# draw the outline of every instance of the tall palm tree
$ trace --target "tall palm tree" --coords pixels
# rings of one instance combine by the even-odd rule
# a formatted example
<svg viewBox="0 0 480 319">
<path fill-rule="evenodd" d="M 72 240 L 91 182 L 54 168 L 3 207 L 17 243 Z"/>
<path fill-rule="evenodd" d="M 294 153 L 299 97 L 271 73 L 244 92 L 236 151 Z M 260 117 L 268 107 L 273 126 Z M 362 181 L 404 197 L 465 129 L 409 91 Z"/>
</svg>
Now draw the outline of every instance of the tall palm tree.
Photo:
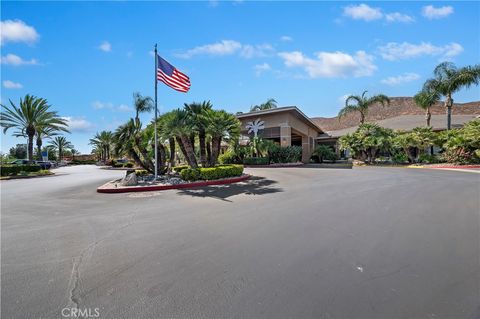
<svg viewBox="0 0 480 319">
<path fill-rule="evenodd" d="M 42 125 L 40 126 L 39 126 L 36 133 L 36 137 L 37 155 L 39 158 L 39 160 L 42 160 L 41 149 L 42 151 L 43 139 L 46 138 L 51 138 L 58 135 L 59 131 L 52 127 L 47 125 Z"/>
<path fill-rule="evenodd" d="M 239 136 L 240 132 L 241 125 L 238 119 L 233 115 L 223 110 L 210 110 L 208 113 L 208 120 L 207 133 L 211 135 L 212 145 L 210 164 L 210 166 L 214 166 L 217 162 L 220 151 L 222 139 L 233 139 Z"/>
<path fill-rule="evenodd" d="M 101 157 L 102 161 L 105 161 L 111 158 L 110 157 L 112 152 L 113 138 L 114 137 L 112 132 L 110 131 L 102 131 L 99 133 L 97 132 L 94 137 L 90 140 L 90 144 L 92 145 L 99 150 Z"/>
<path fill-rule="evenodd" d="M 424 88 L 433 90 L 445 97 L 444 104 L 447 111 L 447 129 L 451 129 L 451 115 L 453 103 L 453 94 L 463 88 L 467 88 L 473 85 L 478 85 L 480 81 L 480 65 L 468 66 L 460 68 L 457 68 L 453 62 L 441 62 L 434 70 L 434 78 L 426 81 Z"/>
<path fill-rule="evenodd" d="M 255 105 L 251 107 L 250 111 L 255 111 L 266 110 L 270 109 L 277 108 L 277 102 L 275 99 L 271 98 L 266 101 L 266 102 L 259 105 Z"/>
<path fill-rule="evenodd" d="M 430 108 L 438 102 L 440 98 L 440 94 L 438 92 L 431 89 L 426 88 L 414 95 L 414 100 L 416 104 L 426 112 L 425 118 L 426 120 L 426 126 L 428 127 L 430 126 L 431 116 Z"/>
<path fill-rule="evenodd" d="M 77 149 L 73 148 L 70 149 L 70 150 L 72 154 L 72 161 L 76 160 L 75 159 L 75 155 L 79 155 L 80 153 Z"/>
<path fill-rule="evenodd" d="M 207 166 L 206 138 L 206 131 L 207 121 L 206 116 L 208 111 L 212 109 L 212 105 L 209 101 L 205 101 L 201 103 L 197 103 L 185 104 L 185 109 L 187 112 L 194 128 L 194 130 L 198 131 L 200 152 L 200 162 L 203 167 Z"/>
<path fill-rule="evenodd" d="M 18 108 L 10 99 L 9 101 L 11 106 L 9 107 L 2 104 L 3 112 L 0 112 L 0 126 L 4 128 L 2 132 L 6 133 L 10 128 L 14 128 L 18 130 L 16 134 L 22 134 L 28 138 L 28 156 L 29 161 L 33 161 L 33 141 L 35 134 L 39 131 L 41 127 L 47 126 L 54 130 L 68 132 L 67 128 L 68 126 L 66 120 L 58 116 L 57 112 L 49 110 L 50 106 L 46 99 L 40 98 L 30 95 L 26 95 L 22 100 L 21 98 Z"/>
<path fill-rule="evenodd" d="M 154 107 L 153 101 L 151 97 L 146 96 L 142 96 L 139 92 L 134 92 L 133 95 L 134 102 L 134 106 L 136 113 L 136 114 L 135 118 L 138 122 L 140 113 L 147 113 L 152 111 Z"/>
<path fill-rule="evenodd" d="M 62 136 L 56 136 L 50 143 L 50 145 L 53 149 L 58 151 L 58 160 L 61 161 L 63 156 L 64 150 L 73 148 L 74 147 L 72 143 L 67 140 L 66 137 Z"/>
<path fill-rule="evenodd" d="M 193 168 L 197 168 L 198 166 L 194 151 L 194 148 L 191 142 L 190 136 L 193 131 L 193 125 L 187 112 L 187 111 L 180 109 L 175 109 L 175 110 L 168 112 L 165 116 L 162 130 L 168 132 L 173 136 L 174 136 L 177 143 L 189 166 Z"/>
<path fill-rule="evenodd" d="M 115 154 L 125 154 L 132 158 L 136 164 L 145 168 L 148 170 L 151 170 L 151 165 L 148 165 L 144 162 L 142 160 L 139 153 L 136 148 L 135 142 L 137 141 L 136 136 L 139 130 L 135 120 L 131 119 L 124 124 L 119 126 L 115 131 L 113 136 L 115 141 Z"/>
<path fill-rule="evenodd" d="M 366 116 L 368 114 L 368 110 L 370 106 L 376 103 L 380 103 L 382 106 L 389 105 L 390 99 L 385 95 L 381 94 L 373 96 L 367 99 L 366 95 L 367 91 L 364 91 L 361 96 L 355 95 L 351 95 L 347 97 L 345 103 L 345 107 L 340 110 L 338 114 L 339 120 L 346 115 L 353 112 L 358 112 L 360 115 L 360 124 L 364 124 Z M 356 102 L 353 104 L 348 104 L 352 101 Z"/>
</svg>

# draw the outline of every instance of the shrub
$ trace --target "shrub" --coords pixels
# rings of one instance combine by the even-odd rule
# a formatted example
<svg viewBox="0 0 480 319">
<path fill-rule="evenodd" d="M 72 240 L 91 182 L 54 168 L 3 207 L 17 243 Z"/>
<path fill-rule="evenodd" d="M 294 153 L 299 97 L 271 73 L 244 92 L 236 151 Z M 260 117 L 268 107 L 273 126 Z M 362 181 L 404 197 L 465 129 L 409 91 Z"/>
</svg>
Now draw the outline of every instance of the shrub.
<svg viewBox="0 0 480 319">
<path fill-rule="evenodd" d="M 94 160 L 72 160 L 72 161 L 68 163 L 71 165 L 92 165 L 96 164 L 96 161 Z"/>
<path fill-rule="evenodd" d="M 280 145 L 276 145 L 270 148 L 268 152 L 269 158 L 271 163 L 293 163 L 301 161 L 302 153 L 302 148 L 299 146 L 293 146 L 281 147 Z"/>
<path fill-rule="evenodd" d="M 128 168 L 132 168 L 134 165 L 134 163 L 130 162 L 126 162 L 128 163 L 124 163 L 123 166 L 123 167 Z"/>
<path fill-rule="evenodd" d="M 243 171 L 243 165 L 223 165 L 221 166 L 212 167 L 206 168 L 198 168 L 196 169 L 188 168 L 181 170 L 180 174 L 182 179 L 187 181 L 204 180 L 213 180 L 230 177 L 238 176 L 242 175 Z"/>
<path fill-rule="evenodd" d="M 173 167 L 173 170 L 178 173 L 179 173 L 183 170 L 189 168 L 189 166 L 187 165 L 180 165 L 182 166 L 177 166 Z"/>
<path fill-rule="evenodd" d="M 269 158 L 265 157 L 246 157 L 245 159 L 244 157 L 243 163 L 246 165 L 269 165 Z"/>
<path fill-rule="evenodd" d="M 37 172 L 41 170 L 41 166 L 34 164 L 27 164 L 25 165 L 2 165 L 1 168 L 1 176 L 19 175 L 21 171 L 22 172 L 28 173 L 31 172 Z"/>
<path fill-rule="evenodd" d="M 135 170 L 136 175 L 139 176 L 145 176 L 149 174 L 147 170 Z"/>
<path fill-rule="evenodd" d="M 439 161 L 439 159 L 434 155 L 424 153 L 419 155 L 418 162 L 423 163 L 431 164 L 434 163 L 438 163 Z"/>
<path fill-rule="evenodd" d="M 238 163 L 238 158 L 236 154 L 231 150 L 227 150 L 226 152 L 220 155 L 218 159 L 220 164 L 233 164 Z"/>
<path fill-rule="evenodd" d="M 327 160 L 335 162 L 337 158 L 336 154 L 335 153 L 332 148 L 326 145 L 318 145 L 314 150 L 312 154 L 312 158 L 315 162 L 319 163 L 323 163 L 324 160 Z"/>
<path fill-rule="evenodd" d="M 403 163 L 408 162 L 408 156 L 403 152 L 397 152 L 393 154 L 392 157 L 391 156 L 393 162 L 399 164 L 405 164 Z"/>
</svg>

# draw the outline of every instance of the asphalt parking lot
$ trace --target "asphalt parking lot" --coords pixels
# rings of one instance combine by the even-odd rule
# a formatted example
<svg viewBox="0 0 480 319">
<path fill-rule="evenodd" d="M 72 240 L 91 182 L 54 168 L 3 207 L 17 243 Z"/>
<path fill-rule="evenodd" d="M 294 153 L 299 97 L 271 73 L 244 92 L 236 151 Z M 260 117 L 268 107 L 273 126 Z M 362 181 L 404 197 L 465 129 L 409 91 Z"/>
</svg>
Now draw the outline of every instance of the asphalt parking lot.
<svg viewBox="0 0 480 319">
<path fill-rule="evenodd" d="M 1 318 L 63 318 L 62 309 L 98 309 L 99 318 L 441 318 L 480 318 L 480 174 L 454 171 L 390 168 L 318 169 L 312 168 L 246 169 L 255 176 L 250 181 L 228 186 L 216 186 L 187 190 L 123 194 L 97 194 L 95 188 L 107 181 L 121 176 L 124 172 L 103 170 L 93 166 L 59 168 L 55 177 L 1 181 Z"/>
</svg>

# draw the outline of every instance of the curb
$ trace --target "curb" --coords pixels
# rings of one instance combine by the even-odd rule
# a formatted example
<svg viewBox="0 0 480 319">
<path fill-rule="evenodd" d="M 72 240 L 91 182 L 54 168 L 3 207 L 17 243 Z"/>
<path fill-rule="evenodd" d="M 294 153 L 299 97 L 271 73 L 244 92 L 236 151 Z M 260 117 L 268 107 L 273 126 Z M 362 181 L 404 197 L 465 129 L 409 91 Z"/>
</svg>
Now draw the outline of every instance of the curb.
<svg viewBox="0 0 480 319">
<path fill-rule="evenodd" d="M 286 165 L 270 164 L 272 165 L 242 165 L 246 168 L 279 168 L 302 167 L 306 165 L 307 164 L 301 163 L 298 164 Z"/>
<path fill-rule="evenodd" d="M 15 176 L 4 176 L 0 178 L 1 181 L 8 180 L 26 179 L 38 178 L 55 176 L 56 174 L 52 172 L 51 173 L 42 175 L 26 176 L 19 175 Z"/>
<path fill-rule="evenodd" d="M 176 189 L 194 188 L 199 187 L 214 185 L 222 185 L 235 183 L 239 182 L 244 181 L 250 178 L 252 176 L 247 174 L 243 176 L 228 179 L 207 181 L 203 181 L 188 183 L 173 185 L 160 185 L 154 186 L 134 187 L 112 188 L 102 188 L 105 184 L 96 189 L 98 193 L 116 193 L 137 192 L 154 191 L 158 191 Z"/>
<path fill-rule="evenodd" d="M 480 165 L 450 165 L 430 166 L 415 166 L 411 165 L 406 167 L 410 168 L 414 168 L 433 169 L 476 169 L 480 169 Z"/>
</svg>

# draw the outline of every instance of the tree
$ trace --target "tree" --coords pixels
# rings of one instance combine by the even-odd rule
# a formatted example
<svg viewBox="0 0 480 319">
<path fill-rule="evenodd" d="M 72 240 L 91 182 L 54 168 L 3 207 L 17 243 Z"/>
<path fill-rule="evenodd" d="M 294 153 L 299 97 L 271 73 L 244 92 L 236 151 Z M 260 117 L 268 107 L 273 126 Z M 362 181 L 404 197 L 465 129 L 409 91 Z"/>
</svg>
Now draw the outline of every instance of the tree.
<svg viewBox="0 0 480 319">
<path fill-rule="evenodd" d="M 60 133 L 56 129 L 50 126 L 46 125 L 39 125 L 39 126 L 36 133 L 36 137 L 37 155 L 40 161 L 41 159 L 42 161 L 42 154 L 41 156 L 42 151 L 43 139 L 46 138 L 50 138 L 58 135 Z"/>
<path fill-rule="evenodd" d="M 49 110 L 50 106 L 46 99 L 35 97 L 36 96 L 27 95 L 22 99 L 21 99 L 18 107 L 9 99 L 10 107 L 1 104 L 5 111 L 0 113 L 0 126 L 4 128 L 4 133 L 6 133 L 8 129 L 13 128 L 18 129 L 14 136 L 26 136 L 28 140 L 28 160 L 33 162 L 33 139 L 36 133 L 43 127 L 47 126 L 54 130 L 68 132 L 67 128 L 68 126 L 66 120 L 58 116 L 57 112 Z"/>
<path fill-rule="evenodd" d="M 80 155 L 81 153 L 77 150 L 74 148 L 73 148 L 69 151 L 71 151 L 72 157 L 72 161 L 76 160 L 75 159 L 75 155 Z"/>
<path fill-rule="evenodd" d="M 440 94 L 436 91 L 430 88 L 425 87 L 422 91 L 418 92 L 414 97 L 414 100 L 417 106 L 421 108 L 426 111 L 425 120 L 426 118 L 426 127 L 430 126 L 431 116 L 430 108 L 438 102 L 440 98 Z"/>
<path fill-rule="evenodd" d="M 434 78 L 426 81 L 424 85 L 424 89 L 434 91 L 445 97 L 444 104 L 447 110 L 447 129 L 451 130 L 451 117 L 453 102 L 453 94 L 462 89 L 463 88 L 468 88 L 473 85 L 478 85 L 480 81 L 480 65 L 468 66 L 460 68 L 457 68 L 453 62 L 441 62 L 434 70 Z"/>
<path fill-rule="evenodd" d="M 337 157 L 334 151 L 330 146 L 322 144 L 321 144 L 316 147 L 312 153 L 312 157 L 317 158 L 319 163 L 323 163 L 324 160 L 328 160 L 335 161 Z"/>
<path fill-rule="evenodd" d="M 409 162 L 414 163 L 418 161 L 419 156 L 425 153 L 425 149 L 429 148 L 436 144 L 437 142 L 436 134 L 433 131 L 431 127 L 418 127 L 409 132 L 398 132 L 393 138 L 392 142 L 394 148 L 401 149 L 407 156 Z"/>
<path fill-rule="evenodd" d="M 354 112 L 358 112 L 360 115 L 360 124 L 364 124 L 366 116 L 368 113 L 368 108 L 372 105 L 379 102 L 382 106 L 389 105 L 390 99 L 385 95 L 381 94 L 373 96 L 367 99 L 366 95 L 367 91 L 364 91 L 361 96 L 355 95 L 351 95 L 347 97 L 345 103 L 345 107 L 340 110 L 338 114 L 339 121 L 343 117 L 350 113 Z M 356 102 L 353 104 L 348 104 L 352 101 Z"/>
<path fill-rule="evenodd" d="M 73 148 L 73 145 L 63 136 L 57 136 L 50 142 L 50 146 L 55 150 L 58 151 L 58 160 L 61 161 L 64 153 L 64 150 Z"/>
<path fill-rule="evenodd" d="M 374 162 L 380 151 L 388 151 L 391 146 L 391 142 L 393 134 L 392 130 L 382 127 L 374 123 L 366 123 L 360 125 L 358 129 L 353 133 L 344 135 L 339 140 L 341 150 L 350 150 L 353 157 L 370 163 Z"/>
<path fill-rule="evenodd" d="M 199 142 L 200 152 L 200 162 L 203 167 L 205 167 L 208 165 L 206 148 L 206 126 L 208 125 L 207 120 L 207 115 L 208 111 L 212 109 L 212 105 L 209 100 L 204 102 L 200 103 L 185 104 L 185 108 L 192 123 L 194 130 L 198 131 Z"/>
<path fill-rule="evenodd" d="M 142 96 L 139 92 L 134 92 L 133 95 L 134 102 L 134 106 L 136 113 L 135 120 L 139 122 L 139 117 L 140 113 L 147 113 L 152 111 L 154 107 L 153 101 L 151 97 L 146 96 Z"/>
<path fill-rule="evenodd" d="M 25 159 L 27 156 L 27 145 L 25 144 L 17 144 L 16 146 L 9 149 L 9 155 L 17 159 Z"/>
<path fill-rule="evenodd" d="M 259 105 L 255 105 L 251 107 L 250 111 L 252 112 L 253 111 L 268 110 L 270 109 L 277 108 L 277 102 L 275 99 L 271 98 L 265 102 Z"/>
<path fill-rule="evenodd" d="M 98 131 L 92 139 L 91 138 L 89 144 L 94 146 L 94 147 L 98 152 L 102 161 L 105 162 L 111 157 L 113 143 L 114 141 L 114 136 L 112 132 L 110 131 L 101 131 L 99 134 Z"/>
<path fill-rule="evenodd" d="M 236 139 L 240 135 L 240 131 L 241 125 L 238 119 L 233 115 L 223 110 L 209 110 L 207 114 L 207 119 L 208 125 L 206 129 L 207 133 L 211 135 L 211 139 L 212 149 L 211 153 L 210 166 L 213 166 L 217 163 L 218 157 L 220 153 L 221 143 L 223 139 Z"/>
</svg>

